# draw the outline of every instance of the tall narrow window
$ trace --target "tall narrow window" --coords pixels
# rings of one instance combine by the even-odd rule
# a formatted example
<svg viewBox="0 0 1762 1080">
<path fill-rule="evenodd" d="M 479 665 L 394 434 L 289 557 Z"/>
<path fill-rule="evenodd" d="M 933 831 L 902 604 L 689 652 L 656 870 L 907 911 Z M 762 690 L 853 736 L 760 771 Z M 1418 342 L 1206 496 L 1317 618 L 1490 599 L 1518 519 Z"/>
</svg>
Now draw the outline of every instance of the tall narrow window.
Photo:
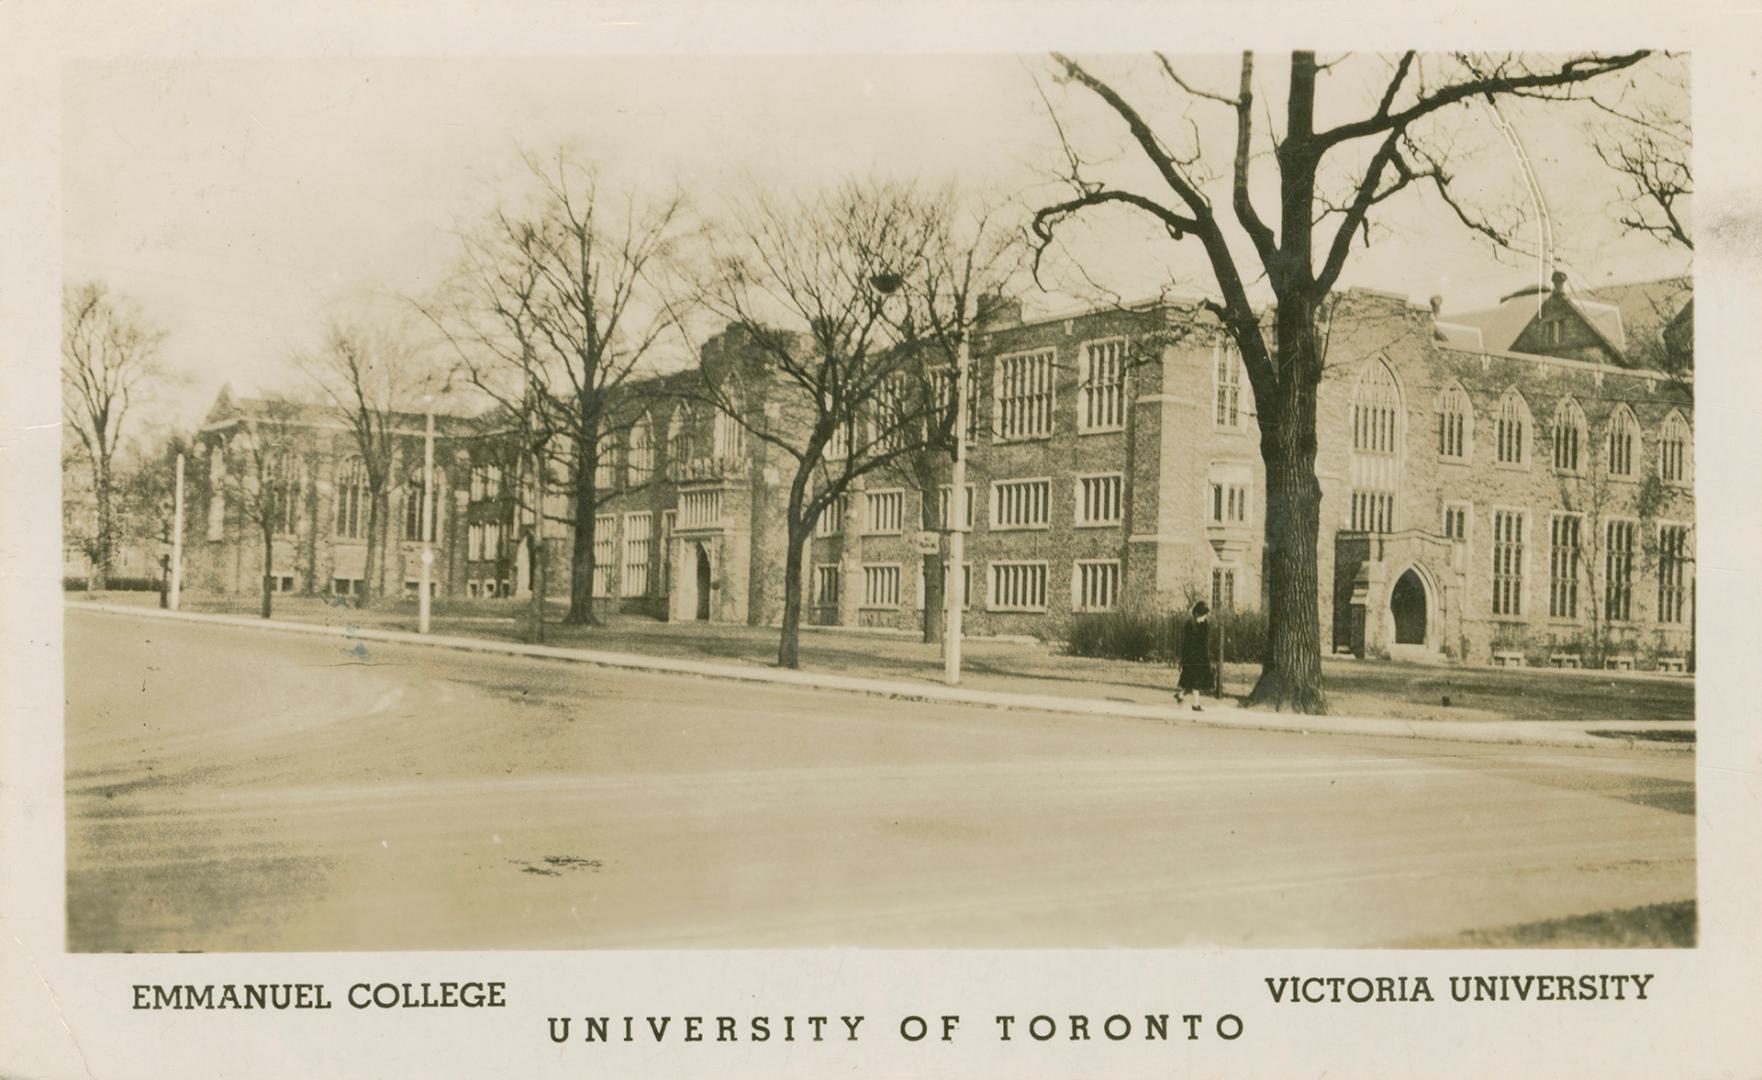
<svg viewBox="0 0 1762 1080">
<path fill-rule="evenodd" d="M 1583 411 L 1574 399 L 1567 397 L 1561 401 L 1555 412 L 1553 427 L 1553 466 L 1557 471 L 1575 474 L 1581 471 L 1581 456 L 1586 438 L 1586 421 Z"/>
<path fill-rule="evenodd" d="M 1679 413 L 1672 412 L 1666 419 L 1660 431 L 1659 448 L 1659 462 L 1660 478 L 1668 483 L 1683 483 L 1687 481 L 1687 455 L 1690 439 L 1687 425 Z"/>
<path fill-rule="evenodd" d="M 1467 460 L 1470 456 L 1472 424 L 1472 407 L 1467 394 L 1459 385 L 1452 383 L 1440 397 L 1438 417 L 1438 451 L 1441 457 L 1452 460 Z"/>
<path fill-rule="evenodd" d="M 609 492 L 616 487 L 617 473 L 617 457 L 618 441 L 615 433 L 606 433 L 600 438 L 597 450 L 594 477 L 595 489 L 600 492 Z"/>
<path fill-rule="evenodd" d="M 654 450 L 650 425 L 645 417 L 631 428 L 626 461 L 626 485 L 633 487 L 648 483 L 652 477 L 654 468 Z"/>
<path fill-rule="evenodd" d="M 678 479 L 687 476 L 696 456 L 693 430 L 695 419 L 690 407 L 681 406 L 674 411 L 668 426 L 667 449 L 670 473 Z"/>
<path fill-rule="evenodd" d="M 815 523 L 814 535 L 818 537 L 834 537 L 840 535 L 849 506 L 848 493 L 841 493 L 829 502 L 821 511 Z"/>
<path fill-rule="evenodd" d="M 1530 413 L 1524 399 L 1513 389 L 1508 389 L 1500 400 L 1496 424 L 1497 462 L 1510 465 L 1527 465 L 1529 458 L 1529 439 Z"/>
<path fill-rule="evenodd" d="M 1581 556 L 1581 517 L 1576 514 L 1557 513 L 1552 516 L 1550 526 L 1550 618 L 1575 619 L 1578 615 L 1579 581 L 1582 567 Z"/>
<path fill-rule="evenodd" d="M 1609 475 L 1617 477 L 1632 477 L 1635 473 L 1639 439 L 1638 426 L 1631 411 L 1625 404 L 1618 404 L 1610 416 L 1606 445 L 1606 459 Z"/>
<path fill-rule="evenodd" d="M 338 536 L 349 539 L 358 539 L 364 536 L 368 495 L 366 467 L 359 457 L 351 457 L 344 462 L 339 472 L 336 493 L 335 531 Z"/>
<path fill-rule="evenodd" d="M 1606 522 L 1605 569 L 1605 594 L 1604 613 L 1606 620 L 1613 622 L 1631 622 L 1635 547 L 1637 525 L 1634 521 L 1617 519 Z"/>
<path fill-rule="evenodd" d="M 814 606 L 825 608 L 835 608 L 839 600 L 841 573 L 841 567 L 837 564 L 822 564 L 815 567 L 814 590 Z"/>
<path fill-rule="evenodd" d="M 434 524 L 440 513 L 438 487 L 425 485 L 423 471 L 419 466 L 410 471 L 404 487 L 404 539 L 412 541 L 433 540 Z M 423 520 L 425 491 L 430 501 L 428 510 L 429 520 L 425 529 Z M 438 476 L 438 466 L 434 474 Z"/>
<path fill-rule="evenodd" d="M 595 531 L 593 549 L 593 565 L 592 590 L 594 597 L 610 597 L 610 587 L 616 556 L 616 517 L 612 515 L 597 515 L 595 519 Z"/>
<path fill-rule="evenodd" d="M 1502 616 L 1518 616 L 1523 614 L 1525 551 L 1525 514 L 1521 511 L 1500 510 L 1493 513 L 1493 583 L 1492 614 Z"/>
<path fill-rule="evenodd" d="M 274 532 L 281 534 L 293 534 L 297 532 L 301 498 L 303 490 L 303 470 L 300 461 L 291 454 L 283 453 L 278 455 L 271 464 L 269 481 L 270 487 L 270 516 L 274 523 Z"/>
<path fill-rule="evenodd" d="M 1352 438 L 1350 506 L 1350 528 L 1356 531 L 1387 532 L 1395 529 L 1396 496 L 1400 486 L 1402 466 L 1400 450 L 1404 436 L 1405 412 L 1399 385 L 1387 363 L 1379 359 L 1371 362 L 1355 387 L 1351 409 Z"/>
<path fill-rule="evenodd" d="M 1237 570 L 1232 566 L 1214 566 L 1212 570 L 1211 605 L 1214 610 L 1225 612 L 1234 610 L 1235 604 Z"/>
<path fill-rule="evenodd" d="M 1123 339 L 1088 344 L 1083 348 L 1078 399 L 1078 430 L 1082 432 L 1114 431 L 1122 429 L 1125 425 L 1127 344 Z"/>
<path fill-rule="evenodd" d="M 1452 541 L 1463 542 L 1468 541 L 1470 507 L 1469 503 L 1445 503 L 1443 510 L 1443 530 L 1446 537 Z"/>
<path fill-rule="evenodd" d="M 624 563 L 621 584 L 622 595 L 626 597 L 646 596 L 649 592 L 649 571 L 651 548 L 652 512 L 636 512 L 625 514 L 624 541 Z"/>
<path fill-rule="evenodd" d="M 996 431 L 1000 441 L 1048 436 L 1054 431 L 1054 353 L 1051 349 L 1033 353 L 1002 357 L 996 361 Z"/>
<path fill-rule="evenodd" d="M 1214 380 L 1214 425 L 1223 428 L 1239 428 L 1242 412 L 1242 366 L 1240 354 L 1232 343 L 1225 342 L 1215 347 Z"/>
<path fill-rule="evenodd" d="M 745 429 L 737 418 L 728 412 L 719 410 L 715 416 L 712 433 L 714 457 L 722 461 L 731 461 L 744 457 L 745 447 Z M 740 408 L 739 402 L 734 402 L 733 408 Z"/>
<path fill-rule="evenodd" d="M 1688 527 L 1684 525 L 1662 525 L 1659 530 L 1658 589 L 1658 622 L 1668 624 L 1684 623 L 1687 610 L 1687 565 L 1690 559 L 1688 543 Z"/>
</svg>

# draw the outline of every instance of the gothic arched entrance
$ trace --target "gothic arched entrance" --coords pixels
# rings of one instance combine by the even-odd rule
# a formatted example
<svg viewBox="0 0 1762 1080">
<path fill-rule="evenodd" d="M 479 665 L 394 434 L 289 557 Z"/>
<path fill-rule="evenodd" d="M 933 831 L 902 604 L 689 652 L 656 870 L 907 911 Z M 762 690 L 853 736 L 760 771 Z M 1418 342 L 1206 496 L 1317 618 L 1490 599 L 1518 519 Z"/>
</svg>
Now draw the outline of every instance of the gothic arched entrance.
<svg viewBox="0 0 1762 1080">
<path fill-rule="evenodd" d="M 1390 610 L 1394 629 L 1393 644 L 1399 646 L 1414 646 L 1423 648 L 1427 643 L 1429 604 L 1426 584 L 1416 569 L 1410 568 L 1396 581 L 1390 594 Z"/>
<path fill-rule="evenodd" d="M 695 618 L 700 621 L 708 621 L 711 616 L 711 586 L 712 574 L 710 558 L 702 542 L 693 545 L 696 557 L 696 605 Z"/>
</svg>

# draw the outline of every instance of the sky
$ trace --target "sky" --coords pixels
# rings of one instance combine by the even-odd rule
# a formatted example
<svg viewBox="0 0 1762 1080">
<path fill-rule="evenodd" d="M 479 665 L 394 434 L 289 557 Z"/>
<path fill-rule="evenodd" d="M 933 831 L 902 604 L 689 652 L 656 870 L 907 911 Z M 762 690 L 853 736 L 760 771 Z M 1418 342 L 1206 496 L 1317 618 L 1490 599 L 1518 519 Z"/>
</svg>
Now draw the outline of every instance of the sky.
<svg viewBox="0 0 1762 1080">
<path fill-rule="evenodd" d="M 539 59 L 86 61 L 68 66 L 64 87 L 64 272 L 68 279 L 99 278 L 132 299 L 166 332 L 165 361 L 182 379 L 161 389 L 148 414 L 154 422 L 197 423 L 224 381 L 246 394 L 300 386 L 289 358 L 315 342 L 331 313 L 368 294 L 420 297 L 442 282 L 457 257 L 456 230 L 519 188 L 520 153 L 572 145 L 612 183 L 639 191 L 683 185 L 708 216 L 730 190 L 806 191 L 854 175 L 950 180 L 1022 211 L 1062 192 L 1054 183 L 1065 160 L 1049 105 L 1096 177 L 1146 180 L 1115 119 L 1082 90 L 1055 83 L 1045 56 L 611 57 Z M 1585 148 L 1586 109 L 1520 104 L 1506 110 L 1547 198 L 1558 260 L 1583 285 L 1682 273 L 1687 257 L 1615 226 L 1617 186 Z M 1368 248 L 1356 247 L 1342 282 L 1444 301 L 1446 312 L 1484 307 L 1547 273 L 1534 258 L 1497 257 L 1432 198 L 1410 193 L 1389 202 Z M 1065 233 L 1066 257 L 1049 263 L 1050 293 L 1024 295 L 1029 312 L 1069 307 L 1087 279 L 1129 298 L 1205 287 L 1193 243 L 1175 244 L 1140 215 L 1098 214 Z M 1196 124 L 1205 159 L 1228 162 L 1229 121 L 1217 105 L 1184 103 L 1141 57 L 1096 57 L 1092 67 L 1129 92 L 1169 141 L 1184 141 Z M 1457 110 L 1435 135 L 1452 143 L 1462 189 L 1491 208 L 1527 200 L 1512 151 L 1484 109 Z M 1322 101 L 1339 117 L 1364 109 L 1383 61 L 1366 56 L 1329 73 Z M 1235 58 L 1175 57 L 1185 76 L 1221 92 L 1234 86 Z M 1280 100 L 1276 63 L 1266 56 L 1257 94 L 1263 102 Z M 1262 166 L 1255 186 L 1262 208 L 1272 207 Z"/>
</svg>

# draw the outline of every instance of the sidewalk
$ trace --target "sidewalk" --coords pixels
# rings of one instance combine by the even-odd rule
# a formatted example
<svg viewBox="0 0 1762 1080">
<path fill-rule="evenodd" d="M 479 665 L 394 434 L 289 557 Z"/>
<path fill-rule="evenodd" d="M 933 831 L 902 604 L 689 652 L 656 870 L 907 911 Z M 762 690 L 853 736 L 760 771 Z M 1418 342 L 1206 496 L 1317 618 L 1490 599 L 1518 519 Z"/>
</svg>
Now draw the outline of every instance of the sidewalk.
<svg viewBox="0 0 1762 1080">
<path fill-rule="evenodd" d="M 1467 720 L 1358 715 L 1306 716 L 1243 708 L 1232 702 L 1208 700 L 1202 713 L 1174 705 L 1168 670 L 1144 665 L 1101 664 L 1101 668 L 1136 667 L 1134 682 L 1108 681 L 1057 674 L 999 673 L 990 652 L 1027 647 L 1011 643 L 974 642 L 969 645 L 963 686 L 951 687 L 925 677 L 873 677 L 662 655 L 652 655 L 558 644 L 536 645 L 489 636 L 421 635 L 398 628 L 355 625 L 362 615 L 381 615 L 377 621 L 396 622 L 397 613 L 337 610 L 323 621 L 267 620 L 248 615 L 172 612 L 142 605 L 69 600 L 68 609 L 129 616 L 199 622 L 252 630 L 327 635 L 353 640 L 418 645 L 500 655 L 537 657 L 619 668 L 875 695 L 905 700 L 1131 718 L 1217 727 L 1302 733 L 1400 737 L 1463 742 L 1609 748 L 1692 749 L 1692 722 L 1588 719 L 1548 721 L 1480 718 Z M 844 633 L 839 643 L 873 666 L 884 637 Z M 729 635 L 696 634 L 674 627 L 675 644 L 727 644 Z M 1232 664 L 1226 675 L 1245 693 L 1251 672 Z M 454 617 L 447 623 L 507 622 Z M 900 644 L 923 651 L 935 648 L 904 639 Z M 1092 677 L 1099 662 L 1082 661 Z"/>
</svg>

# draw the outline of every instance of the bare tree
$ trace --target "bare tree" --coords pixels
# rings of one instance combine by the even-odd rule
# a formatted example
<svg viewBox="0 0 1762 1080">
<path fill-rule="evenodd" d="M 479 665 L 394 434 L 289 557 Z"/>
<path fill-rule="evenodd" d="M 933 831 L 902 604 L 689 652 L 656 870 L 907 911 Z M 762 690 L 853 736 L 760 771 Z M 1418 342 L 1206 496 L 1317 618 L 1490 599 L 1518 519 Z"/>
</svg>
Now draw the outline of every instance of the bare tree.
<svg viewBox="0 0 1762 1080">
<path fill-rule="evenodd" d="M 895 184 L 849 182 L 832 192 L 787 201 L 755 194 L 740 211 L 730 236 L 715 245 L 712 275 L 703 288 L 704 304 L 738 337 L 730 359 L 703 365 L 683 392 L 707 403 L 794 464 L 787 501 L 784 597 L 778 664 L 799 668 L 799 632 L 804 601 L 802 572 L 805 546 L 820 515 L 844 497 L 858 479 L 901 461 L 922 446 L 925 422 L 935 410 L 934 397 L 920 392 L 923 340 L 912 333 L 905 315 L 908 278 L 923 274 L 931 239 L 922 202 L 911 189 Z"/>
<path fill-rule="evenodd" d="M 1674 92 L 1665 100 L 1604 101 L 1594 99 L 1601 111 L 1587 127 L 1591 145 L 1603 162 L 1618 175 L 1622 185 L 1621 225 L 1631 231 L 1649 234 L 1666 244 L 1693 251 L 1691 204 L 1693 199 L 1692 134 L 1687 109 L 1687 72 L 1684 57 L 1665 54 L 1658 66 L 1660 77 Z"/>
<path fill-rule="evenodd" d="M 93 561 L 89 588 L 96 591 L 106 587 L 117 545 L 117 521 L 113 472 L 129 414 L 144 386 L 163 374 L 158 355 L 165 333 L 151 326 L 133 303 L 113 295 L 102 282 L 85 282 L 64 286 L 62 306 L 62 413 L 65 426 L 77 439 L 76 457 L 90 468 L 96 519 L 87 552 Z"/>
<path fill-rule="evenodd" d="M 138 544 L 142 549 L 155 550 L 173 540 L 176 461 L 178 455 L 190 453 L 190 440 L 184 433 L 173 430 L 161 433 L 150 448 L 128 455 L 115 476 L 120 542 Z M 168 582 L 161 580 L 162 600 Z"/>
<path fill-rule="evenodd" d="M 383 577 L 398 407 L 408 406 L 422 378 L 417 359 L 406 341 L 389 328 L 339 320 L 331 323 L 322 348 L 296 357 L 296 363 L 319 388 L 331 413 L 349 430 L 366 479 L 368 497 L 363 591 L 360 601 L 366 605 L 378 597 Z"/>
<path fill-rule="evenodd" d="M 455 347 L 470 381 L 496 399 L 510 418 L 536 480 L 544 478 L 551 463 L 562 465 L 570 508 L 561 522 L 572 526 L 571 591 L 566 623 L 585 625 L 596 622 L 592 585 L 596 509 L 610 493 L 598 481 L 602 459 L 641 415 L 623 389 L 633 379 L 655 370 L 655 361 L 674 317 L 659 288 L 660 268 L 670 260 L 684 230 L 684 197 L 676 191 L 646 198 L 633 192 L 602 193 L 596 172 L 566 151 L 525 161 L 537 191 L 532 201 L 498 208 L 477 232 L 462 237 L 461 270 L 448 299 L 423 308 Z"/>
<path fill-rule="evenodd" d="M 1066 142 L 1071 196 L 1038 209 L 1032 230 L 1043 253 L 1061 222 L 1095 206 L 1126 206 L 1154 218 L 1173 242 L 1193 238 L 1202 248 L 1216 294 L 1203 303 L 1237 347 L 1254 393 L 1267 481 L 1264 560 L 1269 607 L 1268 642 L 1251 702 L 1308 712 L 1326 711 L 1321 674 L 1317 554 L 1321 489 L 1315 473 L 1317 391 L 1326 358 L 1322 324 L 1325 304 L 1360 236 L 1366 240 L 1374 210 L 1408 188 L 1424 186 L 1465 226 L 1499 244 L 1509 233 L 1474 211 L 1456 191 L 1446 145 L 1432 123 L 1441 113 L 1513 96 L 1554 101 L 1572 98 L 1578 86 L 1639 64 L 1647 52 L 1609 55 L 1578 55 L 1551 62 L 1515 55 L 1456 54 L 1425 58 L 1412 51 L 1387 59 L 1364 106 L 1318 101 L 1318 90 L 1340 62 L 1320 63 L 1313 52 L 1292 53 L 1284 91 L 1283 124 L 1258 133 L 1254 55 L 1243 54 L 1234 92 L 1199 88 L 1159 54 L 1160 73 L 1195 109 L 1211 108 L 1234 130 L 1234 152 L 1227 169 L 1208 169 L 1200 139 L 1185 139 L 1192 116 L 1183 115 L 1179 142 L 1108 81 L 1071 57 L 1053 54 L 1056 77 L 1101 101 L 1156 178 L 1149 193 L 1127 184 L 1092 181 L 1080 154 Z M 1262 216 L 1253 196 L 1257 163 L 1271 161 L 1279 199 L 1275 227 Z M 1205 189 L 1227 175 L 1228 210 L 1253 262 L 1239 260 L 1230 226 Z M 1263 274 L 1276 305 L 1265 322 L 1248 289 Z M 1329 196 L 1329 176 L 1346 175 L 1343 195 Z M 1318 129 L 1317 119 L 1350 111 L 1358 115 Z"/>
<path fill-rule="evenodd" d="M 263 561 L 260 614 L 264 619 L 272 618 L 272 598 L 275 591 L 274 544 L 276 535 L 293 532 L 310 468 L 299 436 L 301 407 L 286 398 L 267 398 L 261 411 L 243 419 L 237 433 L 210 452 L 225 455 L 220 488 L 210 497 L 223 498 L 236 507 L 241 520 L 251 525 L 261 537 Z"/>
</svg>

